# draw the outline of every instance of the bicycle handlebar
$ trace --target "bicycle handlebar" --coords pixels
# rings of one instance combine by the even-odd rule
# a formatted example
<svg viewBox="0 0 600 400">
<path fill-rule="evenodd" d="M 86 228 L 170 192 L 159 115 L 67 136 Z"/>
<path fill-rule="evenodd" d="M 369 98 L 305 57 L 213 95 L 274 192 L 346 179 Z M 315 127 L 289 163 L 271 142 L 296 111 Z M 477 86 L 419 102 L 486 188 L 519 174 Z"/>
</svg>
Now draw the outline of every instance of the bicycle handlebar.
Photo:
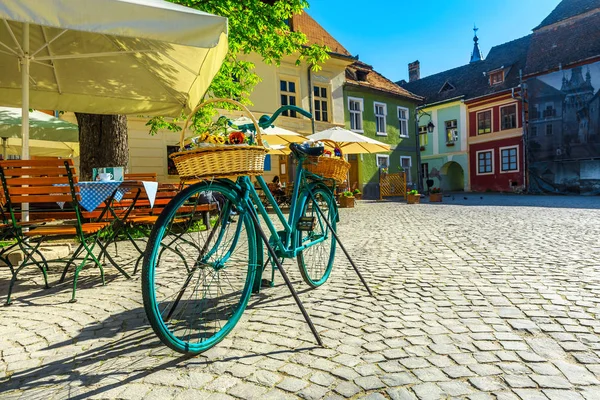
<svg viewBox="0 0 600 400">
<path fill-rule="evenodd" d="M 293 105 L 287 105 L 281 107 L 275 111 L 271 117 L 264 115 L 259 119 L 258 124 L 260 128 L 266 128 L 272 125 L 277 118 L 278 118 L 280 114 L 286 111 L 294 111 L 310 119 L 313 118 L 312 114 L 301 108 Z M 250 130 L 255 131 L 253 123 L 249 124 L 239 125 L 238 128 L 242 130 Z"/>
</svg>

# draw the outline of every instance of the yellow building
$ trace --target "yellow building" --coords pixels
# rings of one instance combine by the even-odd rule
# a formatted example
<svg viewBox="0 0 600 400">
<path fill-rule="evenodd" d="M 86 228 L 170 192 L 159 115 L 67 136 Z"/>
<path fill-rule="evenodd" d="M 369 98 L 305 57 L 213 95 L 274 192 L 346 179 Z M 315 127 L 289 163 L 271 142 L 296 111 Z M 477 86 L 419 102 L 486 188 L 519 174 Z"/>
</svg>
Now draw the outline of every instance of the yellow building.
<svg viewBox="0 0 600 400">
<path fill-rule="evenodd" d="M 330 57 L 319 72 L 312 72 L 306 63 L 297 66 L 295 62 L 296 58 L 292 56 L 284 58 L 278 66 L 265 64 L 257 54 L 244 55 L 246 60 L 254 62 L 256 66 L 255 70 L 262 80 L 256 87 L 250 97 L 253 104 L 249 108 L 257 118 L 265 114 L 270 115 L 283 104 L 294 104 L 314 113 L 316 118 L 315 131 L 320 131 L 335 126 L 344 126 L 343 86 L 345 79 L 345 68 L 355 60 L 348 51 L 307 14 L 295 15 L 290 22 L 291 30 L 300 31 L 306 34 L 310 44 L 327 45 L 330 50 Z M 154 136 L 149 135 L 146 125 L 148 118 L 128 117 L 130 158 L 129 171 L 133 173 L 156 172 L 160 181 L 178 181 L 178 175 L 170 175 L 168 160 L 168 153 L 177 150 L 179 135 L 173 132 L 163 131 Z M 305 117 L 288 115 L 279 117 L 276 125 L 304 135 L 312 134 L 311 121 Z M 279 175 L 284 183 L 289 173 L 288 156 L 271 156 L 266 163 L 265 179 L 270 180 L 273 176 Z M 236 113 L 230 113 L 230 117 L 235 117 Z"/>
</svg>

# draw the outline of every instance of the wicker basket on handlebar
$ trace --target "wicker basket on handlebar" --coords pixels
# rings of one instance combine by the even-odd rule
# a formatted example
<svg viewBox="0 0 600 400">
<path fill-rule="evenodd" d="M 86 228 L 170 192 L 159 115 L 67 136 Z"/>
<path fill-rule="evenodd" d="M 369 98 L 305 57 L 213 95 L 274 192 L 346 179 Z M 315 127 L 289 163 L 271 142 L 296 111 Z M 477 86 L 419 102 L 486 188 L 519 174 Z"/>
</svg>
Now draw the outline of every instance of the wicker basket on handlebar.
<svg viewBox="0 0 600 400">
<path fill-rule="evenodd" d="M 341 158 L 334 158 L 323 156 L 316 157 L 310 156 L 303 165 L 304 169 L 316 175 L 322 176 L 323 178 L 336 180 L 335 181 L 339 184 L 343 182 L 347 179 L 347 175 L 350 168 L 350 163 Z M 338 147 L 336 143 L 331 142 L 334 147 Z M 326 139 L 322 141 L 329 142 Z"/>
<path fill-rule="evenodd" d="M 211 99 L 198 105 L 187 118 L 186 123 L 181 133 L 180 144 L 180 151 L 169 155 L 174 162 L 181 180 L 185 181 L 197 179 L 220 178 L 230 178 L 240 176 L 251 176 L 262 175 L 264 170 L 264 161 L 268 150 L 263 145 L 258 123 L 250 111 L 240 103 L 229 99 Z M 185 145 L 185 132 L 192 117 L 201 107 L 213 102 L 227 102 L 238 106 L 249 116 L 255 126 L 257 145 L 219 145 L 188 150 L 183 150 Z"/>
</svg>

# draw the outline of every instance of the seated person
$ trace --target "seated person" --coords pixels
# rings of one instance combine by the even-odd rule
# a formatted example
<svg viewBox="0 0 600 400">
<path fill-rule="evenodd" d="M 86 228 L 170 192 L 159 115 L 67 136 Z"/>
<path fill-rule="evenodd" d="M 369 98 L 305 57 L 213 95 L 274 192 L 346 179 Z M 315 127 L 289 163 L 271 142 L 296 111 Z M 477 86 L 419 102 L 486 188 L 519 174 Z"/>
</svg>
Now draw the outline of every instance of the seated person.
<svg viewBox="0 0 600 400">
<path fill-rule="evenodd" d="M 280 182 L 280 178 L 276 175 L 273 179 L 272 182 L 268 184 L 268 187 L 271 192 L 276 200 L 278 204 L 280 204 L 286 202 L 286 195 L 284 190 Z"/>
</svg>

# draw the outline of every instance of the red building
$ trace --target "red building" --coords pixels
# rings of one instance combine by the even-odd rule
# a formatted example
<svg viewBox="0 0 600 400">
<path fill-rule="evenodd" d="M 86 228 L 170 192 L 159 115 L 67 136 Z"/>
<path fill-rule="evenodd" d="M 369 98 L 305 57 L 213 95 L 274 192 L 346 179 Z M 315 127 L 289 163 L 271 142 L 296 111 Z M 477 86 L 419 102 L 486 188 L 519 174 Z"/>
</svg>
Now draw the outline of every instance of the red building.
<svg viewBox="0 0 600 400">
<path fill-rule="evenodd" d="M 522 105 L 518 87 L 504 92 L 496 93 L 466 101 L 468 115 L 469 171 L 471 190 L 477 192 L 493 191 L 498 192 L 506 192 L 520 190 L 524 187 L 525 183 L 523 143 L 523 132 Z"/>
</svg>

